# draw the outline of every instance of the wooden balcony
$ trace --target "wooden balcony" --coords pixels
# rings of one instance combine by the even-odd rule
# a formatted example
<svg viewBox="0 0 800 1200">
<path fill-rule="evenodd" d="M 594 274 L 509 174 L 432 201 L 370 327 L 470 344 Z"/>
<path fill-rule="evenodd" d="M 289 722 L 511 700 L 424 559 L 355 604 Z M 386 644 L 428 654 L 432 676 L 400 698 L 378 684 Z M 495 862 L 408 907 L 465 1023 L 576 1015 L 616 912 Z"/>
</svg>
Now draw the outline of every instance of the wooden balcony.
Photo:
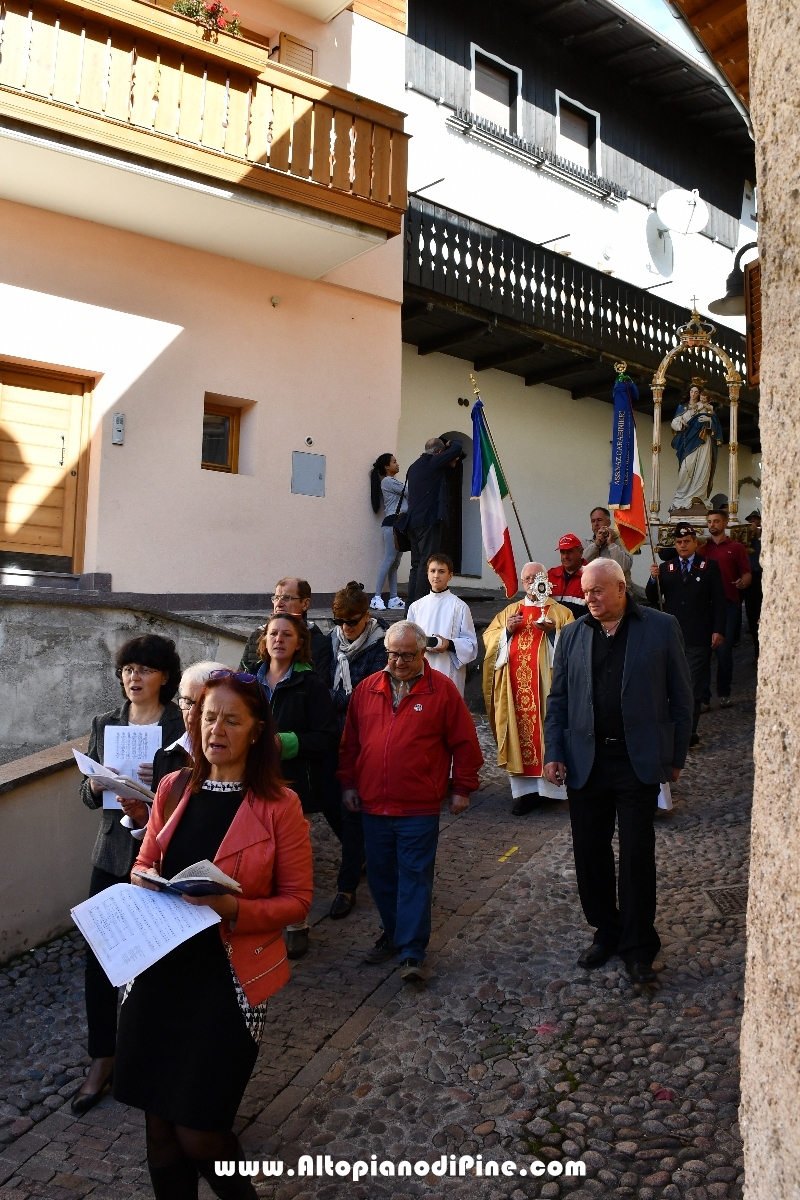
<svg viewBox="0 0 800 1200">
<path fill-rule="evenodd" d="M 384 237 L 399 234 L 406 202 L 407 139 L 401 113 L 272 62 L 265 47 L 223 34 L 211 35 L 192 20 L 141 0 L 89 0 L 57 4 L 6 0 L 0 12 L 0 118 L 135 157 L 165 168 L 197 175 L 355 223 Z"/>
<path fill-rule="evenodd" d="M 474 370 L 499 369 L 522 377 L 528 386 L 549 382 L 570 392 L 574 399 L 591 396 L 611 402 L 616 360 L 624 360 L 639 387 L 641 411 L 653 413 L 649 383 L 662 358 L 677 342 L 675 329 L 690 319 L 690 311 L 659 296 L 541 246 L 413 196 L 406 217 L 403 322 L 403 340 L 417 346 L 418 354 L 446 353 L 472 363 Z M 728 395 L 719 362 L 698 351 L 696 359 L 675 359 L 671 365 L 664 400 L 664 415 L 671 417 L 690 378 L 699 373 L 708 379 L 710 390 L 723 401 Z M 760 447 L 757 388 L 744 384 L 740 396 L 739 441 L 753 449 Z M 714 339 L 730 356 L 745 379 L 745 336 L 720 324 Z M 728 415 L 727 404 L 720 414 L 724 423 Z"/>
</svg>

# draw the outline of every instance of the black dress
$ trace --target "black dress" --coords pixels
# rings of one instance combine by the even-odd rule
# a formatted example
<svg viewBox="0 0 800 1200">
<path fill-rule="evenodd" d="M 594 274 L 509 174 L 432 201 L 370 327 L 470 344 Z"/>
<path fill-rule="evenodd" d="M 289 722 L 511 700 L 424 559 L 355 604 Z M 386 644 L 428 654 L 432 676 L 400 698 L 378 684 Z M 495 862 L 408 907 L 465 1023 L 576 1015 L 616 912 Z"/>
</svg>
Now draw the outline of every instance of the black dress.
<svg viewBox="0 0 800 1200">
<path fill-rule="evenodd" d="M 186 1127 L 206 1131 L 230 1130 L 255 1063 L 266 1014 L 267 1001 L 255 1007 L 250 1006 L 229 962 L 217 924 L 190 938 L 131 982 L 126 989 L 120 1013 L 113 1091 L 117 1100 Z M 169 878 L 201 859 L 213 859 L 243 799 L 242 789 L 205 783 L 203 790 L 191 797 L 164 856 L 162 873 Z"/>
</svg>

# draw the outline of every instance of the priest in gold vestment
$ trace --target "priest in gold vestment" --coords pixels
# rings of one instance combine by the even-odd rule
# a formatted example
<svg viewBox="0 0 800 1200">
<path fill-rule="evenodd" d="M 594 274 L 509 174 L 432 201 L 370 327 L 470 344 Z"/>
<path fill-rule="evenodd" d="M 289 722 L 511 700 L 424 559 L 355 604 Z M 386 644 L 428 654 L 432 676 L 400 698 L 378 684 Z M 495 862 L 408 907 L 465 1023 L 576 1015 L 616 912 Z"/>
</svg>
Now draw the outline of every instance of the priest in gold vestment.
<svg viewBox="0 0 800 1200">
<path fill-rule="evenodd" d="M 551 784 L 543 777 L 544 755 L 544 723 L 555 644 L 562 628 L 574 620 L 572 613 L 564 606 L 550 599 L 551 586 L 542 563 L 527 563 L 522 571 L 521 580 L 526 599 L 521 603 L 515 601 L 496 616 L 483 635 L 486 652 L 483 673 L 483 691 L 489 720 L 498 748 L 498 765 L 509 772 L 514 803 L 511 813 L 522 816 L 535 808 L 543 798 L 566 799 L 566 789 Z"/>
</svg>

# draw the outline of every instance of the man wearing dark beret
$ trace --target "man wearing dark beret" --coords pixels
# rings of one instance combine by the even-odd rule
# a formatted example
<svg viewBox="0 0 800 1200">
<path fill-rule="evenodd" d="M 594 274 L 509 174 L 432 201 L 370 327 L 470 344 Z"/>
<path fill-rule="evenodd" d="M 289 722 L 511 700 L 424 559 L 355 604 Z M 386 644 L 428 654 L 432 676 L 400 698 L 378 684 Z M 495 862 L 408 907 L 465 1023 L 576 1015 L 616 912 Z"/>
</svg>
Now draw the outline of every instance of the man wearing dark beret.
<svg viewBox="0 0 800 1200">
<path fill-rule="evenodd" d="M 725 636 L 727 613 L 726 596 L 721 573 L 717 563 L 700 555 L 695 530 L 688 522 L 679 522 L 675 527 L 674 541 L 677 555 L 651 567 L 646 592 L 648 600 L 655 606 L 659 605 L 657 578 L 660 586 L 665 611 L 677 618 L 683 635 L 685 651 L 691 674 L 694 701 L 693 722 L 690 746 L 699 745 L 698 726 L 703 690 L 709 678 L 712 649 L 722 645 Z"/>
</svg>

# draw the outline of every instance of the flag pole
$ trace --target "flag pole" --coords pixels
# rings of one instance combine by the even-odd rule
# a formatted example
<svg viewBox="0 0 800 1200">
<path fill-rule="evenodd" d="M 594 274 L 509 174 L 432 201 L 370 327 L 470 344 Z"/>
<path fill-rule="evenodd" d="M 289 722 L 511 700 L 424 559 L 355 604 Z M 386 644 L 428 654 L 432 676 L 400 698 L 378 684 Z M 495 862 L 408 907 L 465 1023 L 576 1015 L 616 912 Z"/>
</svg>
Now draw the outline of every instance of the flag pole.
<svg viewBox="0 0 800 1200">
<path fill-rule="evenodd" d="M 529 547 L 521 521 L 506 474 L 502 467 L 498 452 L 484 411 L 484 422 L 495 457 L 499 465 L 508 489 L 508 494 L 519 528 L 528 557 L 528 561 L 532 561 L 532 554 Z M 470 372 L 470 376 L 475 396 L 480 399 L 480 394 L 474 374 Z"/>
<path fill-rule="evenodd" d="M 645 517 L 652 557 L 653 565 L 657 566 L 655 546 L 653 541 L 652 528 L 648 512 L 646 512 Z M 627 363 L 623 361 L 613 364 L 618 375 L 618 382 L 623 382 L 631 378 L 627 374 Z M 655 576 L 660 610 L 664 611 L 664 605 L 662 592 L 660 582 L 660 575 Z M 635 429 L 635 415 L 631 405 L 631 415 L 634 427 Z M 651 481 L 651 502 L 652 500 L 652 479 Z"/>
</svg>

